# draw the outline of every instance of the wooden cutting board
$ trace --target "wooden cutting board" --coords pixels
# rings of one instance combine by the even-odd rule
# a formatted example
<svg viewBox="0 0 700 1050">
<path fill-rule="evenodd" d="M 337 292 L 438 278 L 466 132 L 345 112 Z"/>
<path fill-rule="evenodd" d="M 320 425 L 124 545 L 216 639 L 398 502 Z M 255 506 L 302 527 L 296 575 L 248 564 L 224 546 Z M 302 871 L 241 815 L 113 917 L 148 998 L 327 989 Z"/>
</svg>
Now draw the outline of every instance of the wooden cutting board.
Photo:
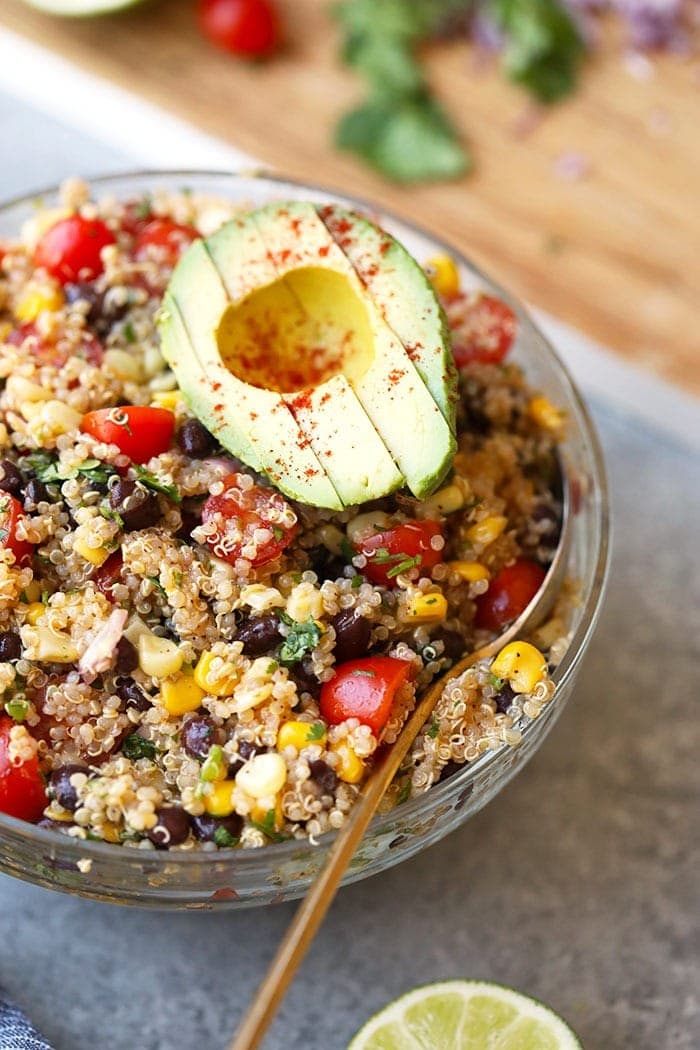
<svg viewBox="0 0 700 1050">
<path fill-rule="evenodd" d="M 92 20 L 59 20 L 37 13 L 16 0 L 2 0 L 0 22 L 292 175 L 315 180 L 377 200 L 447 237 L 514 292 L 576 326 L 627 357 L 700 395 L 700 57 L 662 56 L 649 64 L 625 61 L 616 42 L 617 27 L 607 26 L 602 49 L 590 62 L 578 94 L 536 120 L 523 93 L 508 84 L 462 42 L 431 48 L 428 59 L 431 81 L 452 117 L 472 144 L 477 170 L 456 183 L 398 189 L 331 147 L 336 117 L 360 95 L 361 85 L 337 60 L 338 35 L 326 0 L 278 0 L 287 25 L 287 51 L 265 67 L 250 66 L 213 50 L 195 29 L 194 0 L 156 0 L 116 16 Z M 566 177 L 570 153 L 579 154 L 572 167 L 589 169 L 581 178 Z"/>
</svg>

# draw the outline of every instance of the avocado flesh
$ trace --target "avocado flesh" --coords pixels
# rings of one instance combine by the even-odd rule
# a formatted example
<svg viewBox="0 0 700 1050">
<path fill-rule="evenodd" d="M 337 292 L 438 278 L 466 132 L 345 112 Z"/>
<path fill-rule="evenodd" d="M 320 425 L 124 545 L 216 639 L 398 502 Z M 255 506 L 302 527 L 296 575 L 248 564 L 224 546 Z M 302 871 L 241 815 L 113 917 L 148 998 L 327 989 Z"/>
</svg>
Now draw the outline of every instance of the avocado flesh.
<svg viewBox="0 0 700 1050">
<path fill-rule="evenodd" d="M 367 293 L 372 297 L 387 323 L 400 340 L 451 429 L 455 431 L 456 398 L 455 393 L 456 374 L 447 319 L 422 268 L 403 246 L 389 234 L 361 216 L 336 205 L 329 205 L 318 209 L 322 221 L 355 270 Z M 408 301 L 412 309 L 405 309 Z"/>
<path fill-rule="evenodd" d="M 371 363 L 360 375 L 346 374 L 350 384 L 414 494 L 420 499 L 433 492 L 450 468 L 456 445 L 452 430 L 399 339 L 387 323 L 345 254 L 332 237 L 312 204 L 304 202 L 287 202 L 267 206 L 251 214 L 277 273 L 281 279 L 298 269 L 328 268 L 343 276 L 358 298 L 366 305 L 372 341 Z M 310 316 L 319 309 L 310 288 L 299 287 L 298 294 L 302 306 Z"/>
<path fill-rule="evenodd" d="M 255 388 L 242 381 L 227 368 L 219 351 L 218 328 L 230 305 L 227 294 L 203 242 L 194 243 L 180 261 L 174 272 L 165 297 L 160 326 L 163 353 L 176 375 L 184 395 L 197 415 L 222 444 L 255 470 L 264 472 L 286 494 L 303 502 L 332 509 L 342 509 L 343 503 L 285 401 L 277 392 Z"/>
<path fill-rule="evenodd" d="M 243 220 L 235 226 L 228 224 L 206 241 L 206 248 L 231 300 L 218 328 L 218 346 L 227 367 L 257 386 L 278 389 L 344 506 L 358 504 L 403 487 L 405 480 L 345 375 L 335 372 L 349 332 L 357 335 L 347 362 L 347 372 L 358 375 L 372 362 L 366 351 L 371 334 L 365 305 L 343 276 L 330 269 L 303 268 L 290 272 L 281 280 L 256 225 Z M 310 376 L 309 356 L 318 357 L 317 374 Z M 317 355 L 309 354 L 316 347 Z"/>
</svg>

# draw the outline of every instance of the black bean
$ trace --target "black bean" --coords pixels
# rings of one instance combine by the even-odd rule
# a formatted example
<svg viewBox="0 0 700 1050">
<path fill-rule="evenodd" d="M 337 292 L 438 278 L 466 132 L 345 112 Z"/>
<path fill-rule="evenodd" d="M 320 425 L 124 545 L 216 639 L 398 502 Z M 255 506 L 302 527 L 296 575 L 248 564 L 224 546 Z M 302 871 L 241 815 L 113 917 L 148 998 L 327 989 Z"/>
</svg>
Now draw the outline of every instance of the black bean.
<svg viewBox="0 0 700 1050">
<path fill-rule="evenodd" d="M 338 783 L 338 778 L 335 772 L 321 759 L 317 759 L 309 763 L 310 775 L 311 779 L 320 787 L 324 794 L 333 795 Z"/>
<path fill-rule="evenodd" d="M 90 771 L 87 766 L 76 764 L 68 764 L 55 768 L 48 777 L 48 795 L 57 801 L 59 805 L 70 812 L 74 812 L 78 806 L 79 801 L 76 789 L 71 783 L 69 778 L 78 773 L 89 775 Z"/>
<path fill-rule="evenodd" d="M 500 691 L 495 698 L 497 712 L 502 713 L 507 713 L 515 697 L 515 694 L 509 683 L 505 683 Z"/>
<path fill-rule="evenodd" d="M 343 558 L 332 554 L 326 547 L 322 546 L 311 549 L 307 552 L 310 560 L 310 566 L 318 578 L 319 582 L 330 580 L 334 581 L 344 577 L 344 569 L 347 563 Z"/>
<path fill-rule="evenodd" d="M 289 677 L 297 686 L 297 690 L 299 694 L 305 692 L 310 694 L 313 698 L 317 698 L 320 693 L 321 684 L 311 669 L 304 663 L 300 663 L 289 669 Z"/>
<path fill-rule="evenodd" d="M 439 780 L 443 782 L 453 775 L 457 773 L 465 767 L 451 760 L 449 760 L 442 769 Z"/>
<path fill-rule="evenodd" d="M 229 776 L 232 777 L 243 767 L 245 763 L 257 754 L 261 754 L 266 752 L 267 748 L 244 739 L 238 740 L 237 750 L 237 754 L 229 768 Z"/>
<path fill-rule="evenodd" d="M 179 447 L 188 455 L 194 458 L 202 458 L 212 454 L 217 446 L 215 439 L 199 420 L 193 418 L 185 421 L 179 429 L 177 434 L 176 441 Z"/>
<path fill-rule="evenodd" d="M 10 662 L 20 659 L 22 651 L 21 640 L 19 634 L 13 631 L 0 632 L 0 662 Z"/>
<path fill-rule="evenodd" d="M 334 651 L 337 663 L 357 659 L 367 654 L 369 647 L 371 628 L 369 620 L 356 613 L 354 609 L 344 609 L 331 619 L 331 623 L 336 633 L 335 647 Z"/>
<path fill-rule="evenodd" d="M 190 816 L 181 806 L 165 806 L 156 810 L 157 824 L 146 832 L 151 842 L 159 848 L 166 848 L 182 844 L 188 838 L 190 830 Z"/>
<path fill-rule="evenodd" d="M 193 509 L 180 507 L 181 521 L 180 527 L 175 534 L 176 538 L 188 541 L 191 537 L 192 531 L 201 524 L 201 510 L 198 514 Z"/>
<path fill-rule="evenodd" d="M 193 716 L 184 723 L 181 734 L 181 743 L 185 751 L 192 757 L 201 761 L 205 759 L 212 745 L 220 741 L 221 733 L 211 718 L 204 716 Z"/>
<path fill-rule="evenodd" d="M 51 494 L 49 490 L 45 484 L 36 478 L 31 478 L 24 487 L 24 505 L 26 510 L 36 506 L 41 502 L 53 502 Z"/>
<path fill-rule="evenodd" d="M 149 700 L 139 686 L 131 676 L 124 676 L 116 678 L 114 683 L 115 693 L 127 708 L 134 708 L 140 711 L 147 711 L 151 705 Z"/>
<path fill-rule="evenodd" d="M 64 294 L 68 304 L 81 300 L 88 303 L 89 309 L 86 318 L 87 323 L 98 335 L 103 336 L 109 332 L 115 322 L 121 319 L 127 312 L 130 305 L 128 298 L 123 302 L 117 301 L 113 295 L 107 297 L 106 292 L 98 291 L 94 284 L 87 282 L 65 284 L 64 289 Z"/>
<path fill-rule="evenodd" d="M 110 489 L 109 501 L 112 508 L 122 519 L 125 529 L 132 531 L 149 528 L 156 524 L 162 517 L 157 495 L 130 479 L 119 479 Z"/>
<path fill-rule="evenodd" d="M 135 670 L 138 665 L 138 656 L 136 648 L 126 637 L 122 637 L 116 646 L 114 668 L 120 675 L 126 675 Z"/>
<path fill-rule="evenodd" d="M 201 841 L 208 842 L 215 842 L 219 845 L 230 846 L 235 844 L 239 837 L 243 826 L 243 820 L 239 815 L 234 813 L 226 817 L 218 818 L 205 814 L 192 818 L 192 825 L 195 836 Z"/>
<path fill-rule="evenodd" d="M 243 654 L 257 656 L 271 651 L 283 640 L 279 630 L 279 620 L 275 613 L 266 613 L 259 616 L 249 618 L 239 625 L 235 640 L 243 642 Z"/>
<path fill-rule="evenodd" d="M 15 497 L 21 497 L 24 480 L 18 467 L 9 460 L 5 459 L 0 462 L 0 490 L 1 490 Z"/>
<path fill-rule="evenodd" d="M 462 635 L 455 631 L 448 629 L 442 629 L 434 638 L 435 641 L 442 640 L 444 648 L 442 656 L 447 657 L 454 663 L 464 655 L 466 646 L 465 640 Z"/>
</svg>

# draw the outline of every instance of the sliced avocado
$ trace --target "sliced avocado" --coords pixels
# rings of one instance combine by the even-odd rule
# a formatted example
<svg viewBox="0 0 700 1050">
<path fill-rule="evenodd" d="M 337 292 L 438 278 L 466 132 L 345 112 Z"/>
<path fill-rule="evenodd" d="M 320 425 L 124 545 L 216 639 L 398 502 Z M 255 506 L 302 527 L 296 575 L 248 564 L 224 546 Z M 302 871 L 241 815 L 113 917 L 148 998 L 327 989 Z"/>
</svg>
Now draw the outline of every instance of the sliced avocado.
<svg viewBox="0 0 700 1050">
<path fill-rule="evenodd" d="M 233 374 L 223 362 L 218 344 L 218 327 L 230 305 L 219 276 L 201 240 L 193 244 L 175 269 L 167 290 L 159 325 L 164 356 L 175 372 L 182 390 L 193 410 L 222 444 L 256 470 L 265 472 L 279 488 L 293 498 L 319 506 L 341 509 L 343 504 L 289 408 L 277 392 L 253 387 Z"/>
<path fill-rule="evenodd" d="M 414 494 L 421 498 L 433 492 L 449 469 L 456 448 L 453 432 L 402 344 L 363 285 L 348 258 L 329 233 L 313 204 L 305 202 L 285 202 L 266 206 L 252 215 L 278 275 L 293 286 L 297 298 L 310 316 L 319 315 L 318 287 L 322 282 L 317 271 L 328 270 L 343 277 L 353 297 L 365 304 L 368 326 L 361 334 L 360 346 L 344 359 L 343 372 Z"/>
<path fill-rule="evenodd" d="M 352 265 L 389 326 L 399 338 L 451 429 L 455 430 L 456 396 L 456 375 L 448 323 L 426 274 L 417 262 L 395 238 L 360 215 L 333 204 L 318 208 L 319 215 L 332 236 Z M 405 307 L 410 301 L 411 309 Z"/>
</svg>

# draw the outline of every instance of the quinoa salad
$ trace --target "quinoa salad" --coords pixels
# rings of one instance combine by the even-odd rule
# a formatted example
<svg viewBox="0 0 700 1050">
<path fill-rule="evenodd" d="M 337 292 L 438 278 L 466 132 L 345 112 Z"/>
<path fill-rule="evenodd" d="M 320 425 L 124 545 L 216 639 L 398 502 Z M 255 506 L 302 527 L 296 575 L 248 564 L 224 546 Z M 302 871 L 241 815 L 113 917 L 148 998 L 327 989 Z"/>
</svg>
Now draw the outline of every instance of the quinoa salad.
<svg viewBox="0 0 700 1050">
<path fill-rule="evenodd" d="M 446 256 L 420 261 L 445 318 L 456 369 L 456 442 L 448 470 L 434 491 L 421 499 L 406 487 L 339 510 L 295 500 L 225 447 L 194 412 L 163 352 L 159 330 L 165 291 L 181 256 L 241 211 L 227 200 L 157 191 L 142 200 L 91 199 L 88 185 L 74 179 L 64 184 L 60 209 L 38 209 L 14 241 L 0 245 L 0 810 L 66 835 L 144 849 L 214 849 L 261 847 L 287 838 L 314 839 L 344 823 L 379 749 L 395 740 L 417 697 L 461 657 L 493 639 L 522 612 L 540 588 L 560 537 L 562 501 L 558 445 L 566 420 L 508 357 L 518 325 L 510 307 L 489 295 L 462 290 L 455 262 Z M 386 797 L 398 805 L 491 749 L 518 744 L 524 722 L 538 716 L 555 692 L 550 675 L 567 646 L 566 593 L 532 638 L 511 645 L 450 681 Z"/>
</svg>

